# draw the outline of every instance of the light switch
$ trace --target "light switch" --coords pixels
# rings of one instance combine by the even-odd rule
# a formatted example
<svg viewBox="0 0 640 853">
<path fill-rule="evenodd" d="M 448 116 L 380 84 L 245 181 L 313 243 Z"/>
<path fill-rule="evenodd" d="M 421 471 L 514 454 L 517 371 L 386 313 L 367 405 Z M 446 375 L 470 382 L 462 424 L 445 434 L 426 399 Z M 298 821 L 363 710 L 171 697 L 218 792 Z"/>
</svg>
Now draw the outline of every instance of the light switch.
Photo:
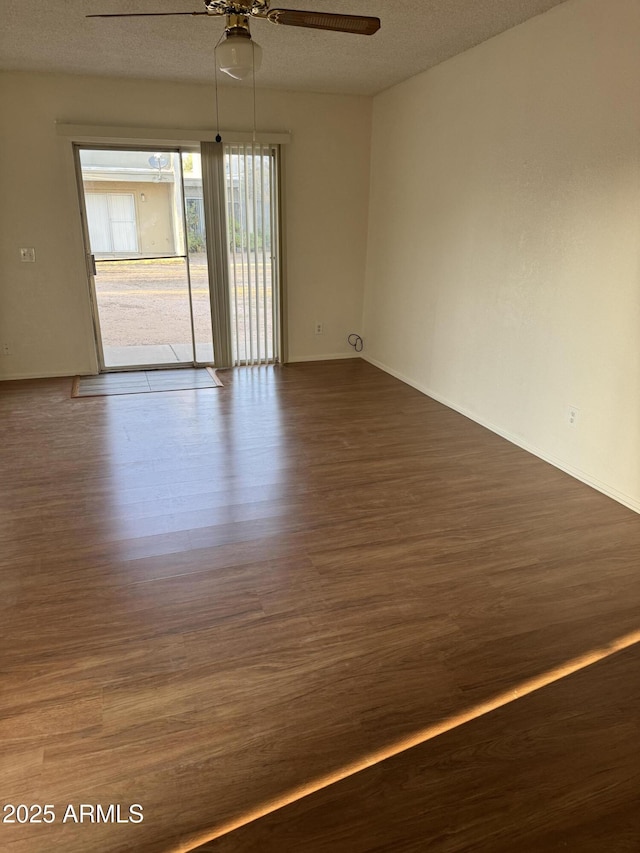
<svg viewBox="0 0 640 853">
<path fill-rule="evenodd" d="M 20 252 L 21 262 L 35 262 L 36 259 L 35 254 L 35 248 L 31 247 L 29 248 L 21 248 Z"/>
</svg>

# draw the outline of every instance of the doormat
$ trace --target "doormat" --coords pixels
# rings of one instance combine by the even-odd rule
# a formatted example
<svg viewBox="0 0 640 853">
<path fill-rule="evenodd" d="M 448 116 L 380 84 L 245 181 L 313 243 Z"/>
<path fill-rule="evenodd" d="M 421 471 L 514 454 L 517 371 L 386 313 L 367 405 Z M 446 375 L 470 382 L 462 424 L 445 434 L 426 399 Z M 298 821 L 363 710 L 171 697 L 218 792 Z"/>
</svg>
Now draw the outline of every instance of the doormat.
<svg viewBox="0 0 640 853">
<path fill-rule="evenodd" d="M 72 398 L 160 392 L 222 387 L 222 383 L 213 368 L 198 368 L 170 369 L 109 373 L 96 376 L 74 377 L 71 394 Z"/>
</svg>

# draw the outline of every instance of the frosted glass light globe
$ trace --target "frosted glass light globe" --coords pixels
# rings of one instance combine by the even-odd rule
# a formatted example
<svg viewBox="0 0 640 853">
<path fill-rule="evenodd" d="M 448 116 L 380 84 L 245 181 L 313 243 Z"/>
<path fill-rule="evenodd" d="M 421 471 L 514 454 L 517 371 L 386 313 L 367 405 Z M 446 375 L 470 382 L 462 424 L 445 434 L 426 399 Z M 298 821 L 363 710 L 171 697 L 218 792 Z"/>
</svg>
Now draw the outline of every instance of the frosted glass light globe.
<svg viewBox="0 0 640 853">
<path fill-rule="evenodd" d="M 255 64 L 255 72 L 260 68 L 262 57 L 262 48 L 245 34 L 229 34 L 216 49 L 216 60 L 220 71 L 236 79 L 243 79 L 252 73 Z"/>
</svg>

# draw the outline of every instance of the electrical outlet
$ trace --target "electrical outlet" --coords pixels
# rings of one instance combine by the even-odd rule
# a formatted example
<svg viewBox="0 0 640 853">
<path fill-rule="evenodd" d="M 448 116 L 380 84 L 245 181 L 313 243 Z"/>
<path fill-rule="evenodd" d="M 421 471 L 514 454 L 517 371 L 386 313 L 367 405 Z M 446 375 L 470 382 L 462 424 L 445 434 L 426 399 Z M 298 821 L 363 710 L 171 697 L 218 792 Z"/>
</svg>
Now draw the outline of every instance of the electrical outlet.
<svg viewBox="0 0 640 853">
<path fill-rule="evenodd" d="M 324 332 L 323 327 L 323 323 L 321 322 L 316 322 L 315 325 L 315 334 L 318 335 L 322 335 Z"/>
<path fill-rule="evenodd" d="M 569 426 L 575 427 L 577 423 L 579 415 L 579 409 L 573 406 L 569 406 L 567 413 L 567 418 Z"/>
<path fill-rule="evenodd" d="M 31 247 L 32 248 L 20 248 L 20 257 L 22 262 L 35 262 L 36 259 L 35 254 L 35 248 Z"/>
<path fill-rule="evenodd" d="M 7 356 L 11 355 L 11 351 L 10 347 L 8 343 L 4 343 L 1 347 L 0 352 L 2 356 Z"/>
</svg>

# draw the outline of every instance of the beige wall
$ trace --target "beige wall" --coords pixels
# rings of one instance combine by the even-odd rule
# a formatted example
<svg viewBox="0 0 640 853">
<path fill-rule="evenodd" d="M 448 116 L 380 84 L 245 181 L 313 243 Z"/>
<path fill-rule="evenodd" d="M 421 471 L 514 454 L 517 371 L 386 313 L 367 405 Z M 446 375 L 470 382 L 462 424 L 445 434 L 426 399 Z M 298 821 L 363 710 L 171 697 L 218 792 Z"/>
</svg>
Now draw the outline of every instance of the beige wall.
<svg viewBox="0 0 640 853">
<path fill-rule="evenodd" d="M 374 98 L 371 192 L 364 325 L 367 357 L 432 395 L 640 510 L 640 4 L 635 0 L 572 0 L 565 4 Z M 580 408 L 577 426 L 568 426 L 568 406 Z"/>
<path fill-rule="evenodd" d="M 0 75 L 0 110 L 4 128 L 0 146 L 0 343 L 9 343 L 12 355 L 0 357 L 0 378 L 63 375 L 95 371 L 96 363 L 76 191 L 68 141 L 56 135 L 54 122 L 160 127 L 211 128 L 214 114 L 214 94 L 211 86 L 75 76 L 7 73 Z M 289 351 L 291 360 L 353 355 L 345 337 L 352 331 L 360 332 L 366 246 L 371 98 L 258 90 L 257 119 L 259 130 L 290 131 L 293 138 L 285 153 L 285 189 L 288 301 Z M 251 91 L 227 88 L 220 94 L 221 125 L 236 130 L 249 130 L 253 124 Z M 35 264 L 20 263 L 18 249 L 34 246 L 38 257 Z M 325 335 L 314 335 L 315 321 L 324 323 Z"/>
</svg>

